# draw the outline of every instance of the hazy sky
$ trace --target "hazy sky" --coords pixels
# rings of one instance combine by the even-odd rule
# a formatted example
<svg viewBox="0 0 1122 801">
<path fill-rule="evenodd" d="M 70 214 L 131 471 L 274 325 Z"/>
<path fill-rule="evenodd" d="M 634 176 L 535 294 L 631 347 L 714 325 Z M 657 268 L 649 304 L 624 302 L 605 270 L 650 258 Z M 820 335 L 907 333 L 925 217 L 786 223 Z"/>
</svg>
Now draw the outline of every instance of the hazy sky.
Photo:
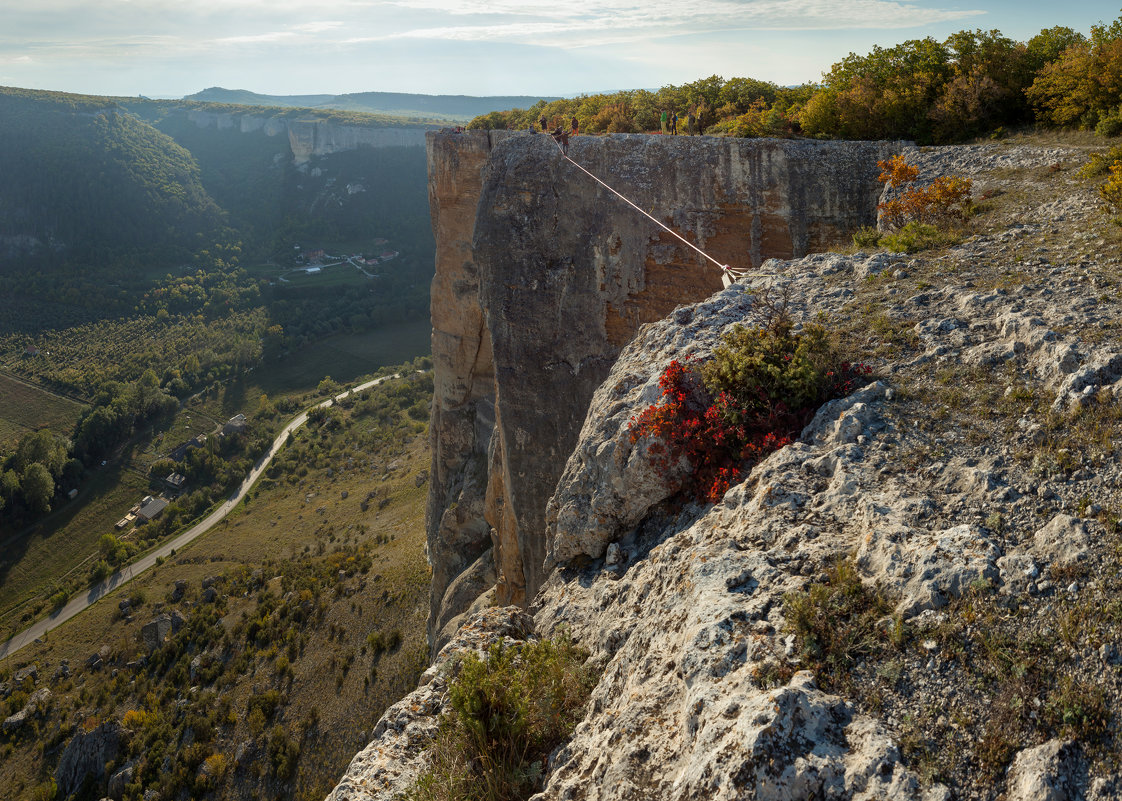
<svg viewBox="0 0 1122 801">
<path fill-rule="evenodd" d="M 960 29 L 999 29 L 1013 39 L 1026 40 L 1045 27 L 1065 25 L 1086 33 L 1093 23 L 1119 17 L 1118 4 L 1070 0 L 1062 3 L 1008 0 L 561 0 L 105 0 L 0 0 L 0 85 L 114 95 L 183 96 L 213 85 L 279 94 L 397 91 L 437 94 L 526 94 L 567 95 L 624 88 L 655 88 L 717 74 L 725 77 L 748 76 L 787 85 L 820 79 L 822 72 L 847 54 L 929 35 L 941 39 Z"/>
</svg>

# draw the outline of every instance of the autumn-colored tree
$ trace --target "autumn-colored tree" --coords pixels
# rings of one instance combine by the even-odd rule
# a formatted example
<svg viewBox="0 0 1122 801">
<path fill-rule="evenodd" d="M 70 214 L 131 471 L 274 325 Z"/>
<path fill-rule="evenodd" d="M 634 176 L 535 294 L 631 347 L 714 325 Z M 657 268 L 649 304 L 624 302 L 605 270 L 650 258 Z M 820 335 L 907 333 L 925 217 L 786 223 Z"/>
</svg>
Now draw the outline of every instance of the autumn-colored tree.
<svg viewBox="0 0 1122 801">
<path fill-rule="evenodd" d="M 986 32 L 978 30 L 954 33 L 945 41 L 953 57 L 953 76 L 942 89 L 939 99 L 931 111 L 935 137 L 938 141 L 952 141 L 981 133 L 1001 126 L 1021 124 L 1031 120 L 1031 111 L 1023 92 L 1032 82 L 1034 75 L 1027 45 L 1006 38 L 995 30 Z"/>
<path fill-rule="evenodd" d="M 1101 24 L 1093 27 L 1090 39 L 1076 42 L 1065 49 L 1056 60 L 1044 66 L 1026 93 L 1035 108 L 1040 121 L 1060 126 L 1078 125 L 1083 128 L 1094 128 L 1099 119 L 1122 104 L 1122 17 L 1109 25 Z"/>
<path fill-rule="evenodd" d="M 918 177 L 918 169 L 906 163 L 904 156 L 898 155 L 887 161 L 879 161 L 878 165 L 882 171 L 879 180 L 897 191 L 894 197 L 878 205 L 878 211 L 887 228 L 899 228 L 910 222 L 937 224 L 962 217 L 971 195 L 972 180 L 956 176 L 939 176 L 929 185 L 920 188 L 914 185 Z"/>
</svg>

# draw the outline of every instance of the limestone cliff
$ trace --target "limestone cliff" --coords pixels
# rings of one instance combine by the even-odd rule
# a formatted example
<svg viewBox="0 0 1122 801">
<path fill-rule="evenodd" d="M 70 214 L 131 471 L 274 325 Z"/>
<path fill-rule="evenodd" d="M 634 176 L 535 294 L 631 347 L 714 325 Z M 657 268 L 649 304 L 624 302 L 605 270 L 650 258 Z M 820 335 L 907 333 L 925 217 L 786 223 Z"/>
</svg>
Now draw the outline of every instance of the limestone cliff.
<svg viewBox="0 0 1122 801">
<path fill-rule="evenodd" d="M 545 506 L 575 441 L 592 394 L 639 326 L 659 319 L 680 304 L 703 298 L 721 287 L 719 270 L 565 161 L 550 137 L 521 132 L 429 133 L 430 201 L 437 246 L 437 269 L 432 292 L 433 344 L 437 389 L 433 409 L 434 468 L 428 508 L 429 557 L 434 571 L 430 627 L 434 643 L 444 643 L 476 595 L 467 589 L 496 583 L 495 601 L 525 605 L 545 579 Z M 742 269 L 755 268 L 768 258 L 799 256 L 847 240 L 857 227 L 875 223 L 877 161 L 895 148 L 887 143 L 832 143 L 627 135 L 575 138 L 569 151 L 575 160 L 721 262 Z"/>
<path fill-rule="evenodd" d="M 1087 155 L 1071 148 L 996 145 L 906 151 L 925 176 L 971 176 L 983 205 L 956 242 L 913 255 L 882 250 L 767 261 L 743 281 L 639 329 L 595 389 L 554 488 L 536 509 L 516 508 L 519 524 L 538 514 L 552 569 L 526 614 L 517 607 L 473 610 L 413 693 L 388 711 L 334 793 L 331 801 L 389 801 L 424 769 L 457 654 L 499 639 L 518 641 L 568 631 L 588 652 L 601 677 L 569 742 L 551 754 L 535 800 L 882 799 L 916 801 L 1122 798 L 1122 446 L 1122 294 L 1118 289 L 1121 243 L 1097 195 L 1071 172 Z M 671 359 L 705 358 L 730 326 L 760 319 L 762 293 L 785 296 L 796 324 L 824 317 L 878 373 L 868 385 L 821 408 L 796 441 L 753 466 L 716 504 L 664 503 L 676 487 L 651 480 L 627 421 L 658 398 L 658 375 Z M 509 167 L 536 144 L 478 136 L 454 147 L 485 166 L 472 244 L 461 253 L 463 291 L 510 302 L 532 278 L 516 270 L 489 288 L 487 243 L 500 235 L 485 213 L 504 219 L 512 253 L 528 240 L 552 255 L 536 271 L 548 298 L 553 273 L 570 269 L 546 240 L 569 224 L 556 193 Z M 473 406 L 475 470 L 500 470 L 501 481 L 475 476 L 476 491 L 504 499 L 503 516 L 527 498 L 529 459 L 513 448 L 507 400 L 516 381 L 495 315 L 517 312 L 482 302 L 482 322 L 468 348 L 481 370 Z M 825 602 L 825 590 L 842 586 L 858 597 L 882 592 L 884 601 L 859 634 L 854 619 L 874 609 Z M 520 383 L 530 388 L 549 364 L 544 350 L 529 350 Z M 565 353 L 553 332 L 569 306 L 554 300 L 541 339 Z M 820 641 L 796 624 L 799 607 L 813 611 Z M 480 587 L 489 571 L 485 555 L 470 574 Z M 503 174 L 512 184 L 507 194 L 492 184 Z M 545 155 L 535 173 L 554 175 Z M 559 414 L 556 398 L 541 403 Z"/>
<path fill-rule="evenodd" d="M 300 119 L 287 115 L 278 116 L 250 111 L 220 112 L 201 109 L 193 109 L 188 112 L 189 119 L 200 128 L 212 127 L 221 130 L 234 129 L 244 133 L 261 131 L 270 136 L 286 136 L 296 165 L 305 164 L 313 157 L 366 147 L 419 146 L 424 144 L 428 125 L 384 127 L 338 124 L 324 119 Z"/>
</svg>

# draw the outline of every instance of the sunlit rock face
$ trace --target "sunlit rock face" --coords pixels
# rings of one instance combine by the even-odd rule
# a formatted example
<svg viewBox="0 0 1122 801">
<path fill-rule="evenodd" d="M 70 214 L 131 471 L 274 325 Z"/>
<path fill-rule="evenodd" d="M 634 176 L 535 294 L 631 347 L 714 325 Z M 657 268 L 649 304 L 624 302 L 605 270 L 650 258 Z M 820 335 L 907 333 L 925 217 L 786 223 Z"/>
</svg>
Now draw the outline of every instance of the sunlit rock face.
<svg viewBox="0 0 1122 801">
<path fill-rule="evenodd" d="M 430 628 L 435 646 L 447 641 L 466 605 L 446 602 L 445 595 L 455 578 L 492 546 L 497 603 L 525 605 L 545 580 L 545 508 L 579 432 L 594 391 L 640 326 L 662 318 L 677 306 L 705 298 L 722 287 L 719 268 L 564 159 L 551 137 L 524 132 L 429 133 L 430 200 L 438 254 L 432 302 L 436 394 L 432 419 L 434 466 L 428 512 L 428 547 L 434 574 Z M 569 144 L 572 159 L 719 262 L 740 270 L 752 269 L 768 258 L 797 256 L 848 241 L 855 228 L 875 223 L 878 162 L 895 150 L 890 143 L 829 143 L 701 137 L 614 135 L 576 138 Z"/>
</svg>

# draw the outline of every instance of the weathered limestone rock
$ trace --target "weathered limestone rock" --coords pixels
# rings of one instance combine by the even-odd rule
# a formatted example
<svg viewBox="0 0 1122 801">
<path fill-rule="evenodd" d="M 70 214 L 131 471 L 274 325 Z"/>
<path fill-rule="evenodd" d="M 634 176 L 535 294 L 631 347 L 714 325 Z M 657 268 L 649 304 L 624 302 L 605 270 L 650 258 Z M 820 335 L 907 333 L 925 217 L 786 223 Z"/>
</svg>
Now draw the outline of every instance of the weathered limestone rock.
<svg viewBox="0 0 1122 801">
<path fill-rule="evenodd" d="M 135 770 L 133 765 L 129 764 L 114 773 L 109 779 L 107 787 L 109 797 L 115 801 L 119 801 L 123 798 L 126 785 L 133 781 Z"/>
<path fill-rule="evenodd" d="M 996 562 L 1002 552 L 974 526 L 961 525 L 935 533 L 916 531 L 904 526 L 875 527 L 863 540 L 857 554 L 857 564 L 865 572 L 888 582 L 902 593 L 896 611 L 907 618 L 925 610 L 942 608 L 953 598 L 962 596 L 974 583 L 998 579 L 999 572 Z"/>
<path fill-rule="evenodd" d="M 578 437 L 588 404 L 619 352 L 643 323 L 656 321 L 683 302 L 702 299 L 721 287 L 719 270 L 561 159 L 551 139 L 518 132 L 474 132 L 429 134 L 430 196 L 437 246 L 437 270 L 432 292 L 436 394 L 432 430 L 434 458 L 427 520 L 430 558 L 434 574 L 430 638 L 459 610 L 442 602 L 448 584 L 494 540 L 498 602 L 526 604 L 546 576 L 545 504 Z M 773 256 L 790 257 L 846 240 L 854 229 L 875 220 L 877 162 L 896 147 L 887 143 L 835 143 L 616 135 L 576 138 L 569 151 L 575 159 L 721 261 L 746 270 Z M 479 493 L 485 493 L 483 519 L 477 518 Z M 455 503 L 455 518 L 445 513 Z"/>
<path fill-rule="evenodd" d="M 106 764 L 117 759 L 125 731 L 117 722 L 108 722 L 102 724 L 92 731 L 86 732 L 79 730 L 69 742 L 60 759 L 55 772 L 55 780 L 61 796 L 65 797 L 79 788 L 88 774 L 100 778 L 104 773 Z"/>
<path fill-rule="evenodd" d="M 1079 796 L 1074 775 L 1078 766 L 1079 754 L 1074 741 L 1051 740 L 1045 744 L 1019 752 L 1009 769 L 1007 784 L 1007 801 L 1075 801 Z"/>
<path fill-rule="evenodd" d="M 1065 514 L 1058 514 L 1036 532 L 1033 538 L 1032 548 L 1035 555 L 1056 567 L 1068 567 L 1086 558 L 1090 544 L 1086 522 Z"/>
<path fill-rule="evenodd" d="M 0 727 L 5 732 L 11 732 L 20 728 L 34 716 L 41 713 L 50 701 L 52 694 L 48 688 L 43 687 L 31 694 L 23 708 L 4 720 Z"/>
<path fill-rule="evenodd" d="M 172 628 L 172 618 L 165 614 L 157 617 L 142 627 L 140 634 L 142 640 L 149 652 L 154 650 L 161 645 Z"/>
</svg>

